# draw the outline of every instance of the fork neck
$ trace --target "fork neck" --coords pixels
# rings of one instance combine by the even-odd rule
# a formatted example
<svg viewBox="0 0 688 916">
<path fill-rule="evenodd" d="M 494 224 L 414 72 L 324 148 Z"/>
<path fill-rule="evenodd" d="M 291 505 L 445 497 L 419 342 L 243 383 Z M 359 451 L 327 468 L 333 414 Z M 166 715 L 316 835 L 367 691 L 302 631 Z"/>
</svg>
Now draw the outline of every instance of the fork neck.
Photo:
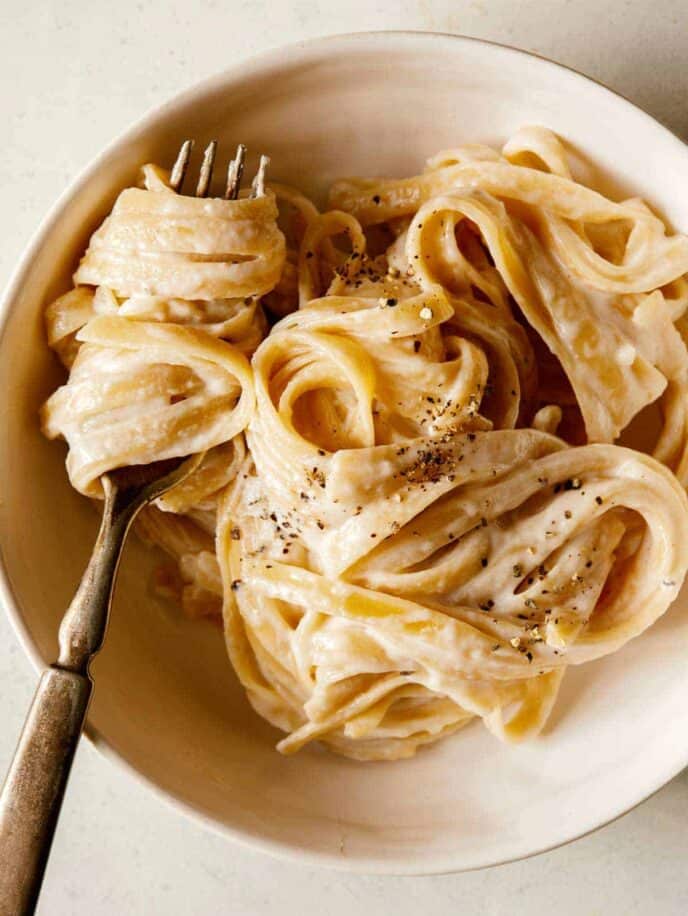
<svg viewBox="0 0 688 916">
<path fill-rule="evenodd" d="M 104 506 L 99 532 L 90 561 L 74 597 L 63 619 L 59 632 L 59 654 L 57 667 L 87 676 L 90 660 L 101 648 L 106 632 L 115 579 L 124 542 L 131 524 L 146 501 L 127 499 L 106 474 L 102 479 L 104 494 Z"/>
</svg>

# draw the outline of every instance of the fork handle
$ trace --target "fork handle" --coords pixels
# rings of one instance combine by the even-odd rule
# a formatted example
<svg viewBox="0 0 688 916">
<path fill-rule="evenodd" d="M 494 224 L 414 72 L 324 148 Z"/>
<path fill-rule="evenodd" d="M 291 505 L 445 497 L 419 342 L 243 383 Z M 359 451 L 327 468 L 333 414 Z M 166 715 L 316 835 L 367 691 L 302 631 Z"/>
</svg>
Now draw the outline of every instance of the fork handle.
<svg viewBox="0 0 688 916">
<path fill-rule="evenodd" d="M 0 798 L 0 916 L 20 916 L 34 912 L 64 793 L 86 714 L 92 690 L 92 683 L 89 676 L 51 666 L 41 677 Z"/>
</svg>

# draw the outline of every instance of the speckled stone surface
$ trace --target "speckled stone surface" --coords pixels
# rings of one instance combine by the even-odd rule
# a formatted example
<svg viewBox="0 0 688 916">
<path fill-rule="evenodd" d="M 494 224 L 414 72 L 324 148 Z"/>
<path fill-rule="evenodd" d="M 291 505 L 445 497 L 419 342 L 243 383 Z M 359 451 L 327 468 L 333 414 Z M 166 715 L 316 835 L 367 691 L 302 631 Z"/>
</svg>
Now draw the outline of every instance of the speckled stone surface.
<svg viewBox="0 0 688 916">
<path fill-rule="evenodd" d="M 3 136 L 0 181 L 0 282 L 5 283 L 21 251 L 48 206 L 97 151 L 131 121 L 178 90 L 253 52 L 301 38 L 336 32 L 398 28 L 459 32 L 524 47 L 586 72 L 634 100 L 680 134 L 688 137 L 688 84 L 685 58 L 688 11 L 685 0 L 575 0 L 364 0 L 338 4 L 301 0 L 196 0 L 192 2 L 73 0 L 7 0 L 0 10 L 0 110 Z M 39 909 L 41 914 L 159 914 L 325 914 L 336 916 L 364 911 L 367 916 L 461 913 L 471 916 L 663 914 L 688 913 L 688 771 L 648 801 L 619 821 L 565 848 L 523 862 L 475 873 L 433 878 L 359 877 L 301 868 L 247 850 L 205 830 L 152 797 L 146 789 L 84 744 L 80 749 Z M 36 679 L 3 614 L 0 618 L 0 769 L 4 774 Z"/>
</svg>

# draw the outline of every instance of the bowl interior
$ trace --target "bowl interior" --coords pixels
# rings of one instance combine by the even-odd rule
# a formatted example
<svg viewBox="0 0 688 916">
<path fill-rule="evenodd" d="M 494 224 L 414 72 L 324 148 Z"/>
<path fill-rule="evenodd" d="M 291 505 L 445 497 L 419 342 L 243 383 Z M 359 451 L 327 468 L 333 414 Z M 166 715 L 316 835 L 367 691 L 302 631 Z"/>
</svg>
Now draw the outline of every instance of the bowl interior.
<svg viewBox="0 0 688 916">
<path fill-rule="evenodd" d="M 95 664 L 96 688 L 90 719 L 91 734 L 169 796 L 231 832 L 273 850 L 362 870 L 431 872 L 479 866 L 525 855 L 578 836 L 628 809 L 676 773 L 688 760 L 688 619 L 683 598 L 656 627 L 613 657 L 568 673 L 550 726 L 541 738 L 525 747 L 502 747 L 478 724 L 407 761 L 387 764 L 357 764 L 313 748 L 287 759 L 273 751 L 277 734 L 250 710 L 228 664 L 219 630 L 185 620 L 149 593 L 152 554 L 133 541 L 126 550 L 107 645 Z M 0 543 L 6 578 L 5 598 L 34 657 L 50 661 L 55 655 L 57 625 L 84 568 L 95 536 L 95 514 L 69 487 L 64 467 L 64 446 L 42 440 L 37 421 L 38 406 L 63 377 L 43 339 L 43 304 L 68 287 L 70 274 L 91 231 L 143 161 L 170 162 L 181 139 L 194 135 L 199 145 L 215 136 L 225 157 L 241 139 L 256 157 L 260 151 L 272 156 L 271 177 L 293 183 L 320 200 L 331 179 L 346 174 L 414 174 L 434 151 L 471 140 L 499 144 L 524 123 L 552 126 L 580 157 L 578 176 L 613 194 L 640 193 L 679 229 L 688 230 L 688 153 L 677 139 L 629 103 L 570 71 L 515 51 L 470 40 L 425 34 L 382 33 L 323 40 L 270 53 L 212 80 L 156 111 L 110 148 L 65 196 L 43 229 L 10 291 L 0 354 Z"/>
</svg>

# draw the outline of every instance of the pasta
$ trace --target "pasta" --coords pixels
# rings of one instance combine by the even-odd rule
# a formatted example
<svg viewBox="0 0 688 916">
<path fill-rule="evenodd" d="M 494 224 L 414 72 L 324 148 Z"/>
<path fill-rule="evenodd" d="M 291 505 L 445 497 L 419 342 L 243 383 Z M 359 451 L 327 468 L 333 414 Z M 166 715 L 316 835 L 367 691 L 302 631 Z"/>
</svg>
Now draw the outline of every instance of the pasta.
<svg viewBox="0 0 688 916">
<path fill-rule="evenodd" d="M 688 568 L 688 324 L 688 237 L 672 234 L 642 200 L 612 201 L 574 180 L 562 141 L 544 128 L 528 127 L 510 139 L 501 152 L 473 144 L 435 155 L 421 175 L 405 179 L 344 179 L 333 184 L 326 213 L 290 187 L 274 184 L 262 199 L 196 200 L 173 194 L 165 171 L 146 165 L 143 188 L 124 190 L 77 268 L 74 288 L 46 308 L 48 339 L 71 374 L 42 410 L 44 432 L 67 439 L 69 480 L 85 495 L 99 497 L 101 475 L 116 467 L 201 452 L 207 455 L 194 475 L 141 516 L 138 532 L 175 561 L 161 568 L 156 585 L 194 616 L 222 620 L 230 660 L 256 711 L 285 733 L 277 749 L 291 754 L 314 740 L 358 761 L 401 759 L 478 719 L 501 741 L 521 741 L 542 732 L 567 667 L 611 654 L 651 625 L 675 600 Z M 652 440 L 643 450 L 628 447 L 630 425 Z"/>
</svg>

